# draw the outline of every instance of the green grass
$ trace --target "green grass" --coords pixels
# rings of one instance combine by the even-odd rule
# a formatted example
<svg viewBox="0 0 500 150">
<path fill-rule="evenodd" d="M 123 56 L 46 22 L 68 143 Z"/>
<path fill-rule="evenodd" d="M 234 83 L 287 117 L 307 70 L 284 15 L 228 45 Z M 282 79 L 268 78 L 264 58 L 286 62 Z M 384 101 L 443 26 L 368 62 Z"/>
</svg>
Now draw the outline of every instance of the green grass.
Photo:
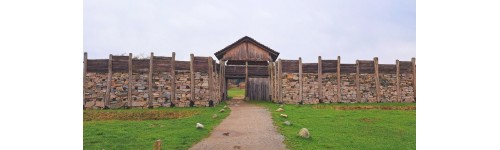
<svg viewBox="0 0 500 150">
<path fill-rule="evenodd" d="M 245 93 L 245 89 L 235 88 L 230 88 L 232 89 L 228 89 L 228 98 L 231 99 L 235 97 L 244 97 Z"/>
<path fill-rule="evenodd" d="M 272 112 L 272 116 L 275 125 L 279 127 L 279 132 L 285 136 L 285 143 L 289 149 L 387 149 L 416 149 L 416 103 L 379 103 L 369 104 L 365 103 L 349 104 L 330 104 L 308 105 L 284 105 L 284 112 L 277 112 L 275 111 L 280 105 L 268 102 L 251 102 L 266 107 Z M 413 108 L 413 110 L 387 110 L 379 109 L 357 110 L 340 110 L 335 108 L 341 107 L 343 108 L 347 107 L 353 109 L 360 108 L 356 106 L 387 106 L 395 108 Z M 311 139 L 305 139 L 298 136 L 298 131 L 302 128 L 307 128 L 311 134 Z M 287 120 L 293 124 L 289 127 L 282 123 Z M 279 116 L 281 113 L 289 115 L 287 119 Z"/>
<path fill-rule="evenodd" d="M 187 149 L 204 138 L 209 136 L 210 131 L 221 122 L 224 118 L 228 116 L 230 112 L 227 108 L 223 114 L 218 112 L 225 104 L 224 103 L 212 108 L 205 107 L 199 108 L 168 108 L 146 109 L 102 110 L 84 110 L 83 139 L 84 149 L 95 150 L 99 150 L 104 149 L 108 150 L 147 149 L 152 149 L 154 142 L 158 139 L 162 141 L 162 149 Z M 202 123 L 206 129 L 195 129 L 196 122 Z M 217 114 L 218 118 L 212 120 L 212 114 Z M 151 114 L 156 115 L 156 117 L 150 117 Z"/>
</svg>

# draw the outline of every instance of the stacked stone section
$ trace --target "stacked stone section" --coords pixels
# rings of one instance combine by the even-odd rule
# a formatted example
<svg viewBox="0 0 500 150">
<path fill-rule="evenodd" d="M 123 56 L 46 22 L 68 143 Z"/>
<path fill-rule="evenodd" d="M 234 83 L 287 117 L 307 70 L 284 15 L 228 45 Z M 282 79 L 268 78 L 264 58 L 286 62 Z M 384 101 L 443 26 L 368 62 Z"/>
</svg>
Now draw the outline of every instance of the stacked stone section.
<svg viewBox="0 0 500 150">
<path fill-rule="evenodd" d="M 208 57 L 196 57 L 192 65 L 190 61 L 177 61 L 174 69 L 172 57 L 153 56 L 152 59 L 130 59 L 129 56 L 111 56 L 111 61 L 107 59 L 86 60 L 86 65 L 84 77 L 84 107 L 90 109 L 102 109 L 107 107 L 112 109 L 130 107 L 139 108 L 162 107 L 175 107 L 208 106 L 211 99 L 215 105 L 220 103 L 220 81 L 218 71 L 215 67 L 218 66 L 216 62 Z M 193 88 L 191 82 L 192 80 L 195 80 Z M 107 76 L 110 71 L 112 76 Z M 191 79 L 191 73 L 195 78 Z M 191 98 L 194 91 L 194 99 Z M 195 66 L 192 71 L 191 65 Z M 175 72 L 175 78 L 173 73 L 171 72 Z M 175 87 L 171 86 L 175 83 Z M 171 93 L 175 89 L 175 93 Z M 173 95 L 174 99 L 171 99 Z"/>
<path fill-rule="evenodd" d="M 356 82 L 356 64 L 342 64 L 340 65 L 340 69 L 341 83 L 340 81 L 341 87 L 341 98 L 338 102 L 346 103 L 351 102 L 356 102 L 357 91 Z"/>
<path fill-rule="evenodd" d="M 319 100 L 318 85 L 318 74 L 316 73 L 303 73 L 302 78 L 303 76 L 303 80 L 302 91 L 304 104 L 316 104 L 320 102 Z"/>
<path fill-rule="evenodd" d="M 380 96 L 381 102 L 397 102 L 397 72 L 396 65 L 392 64 L 379 64 L 379 68 Z"/>
<path fill-rule="evenodd" d="M 413 87 L 413 79 L 411 63 L 410 61 L 401 61 L 400 64 L 400 100 L 403 102 L 415 102 L 415 97 Z"/>
<path fill-rule="evenodd" d="M 322 80 L 322 91 L 323 95 L 322 100 L 324 103 L 330 103 L 334 102 L 338 99 L 337 94 L 338 96 L 338 89 L 337 78 L 337 74 L 335 73 L 323 73 Z"/>
<path fill-rule="evenodd" d="M 84 84 L 85 92 L 85 107 L 88 108 L 92 108 L 96 109 L 105 107 L 104 106 L 104 99 L 106 95 L 107 85 L 107 77 L 108 77 L 107 73 L 97 72 L 88 72 L 90 73 L 86 73 L 86 78 L 85 76 L 86 83 Z"/>
</svg>

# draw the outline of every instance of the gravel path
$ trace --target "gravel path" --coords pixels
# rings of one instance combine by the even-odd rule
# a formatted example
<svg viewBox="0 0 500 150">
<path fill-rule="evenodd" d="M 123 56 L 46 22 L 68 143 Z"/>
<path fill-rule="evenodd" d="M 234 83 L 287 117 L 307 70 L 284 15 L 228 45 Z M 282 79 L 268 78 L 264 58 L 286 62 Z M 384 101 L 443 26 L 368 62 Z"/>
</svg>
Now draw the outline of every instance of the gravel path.
<svg viewBox="0 0 500 150">
<path fill-rule="evenodd" d="M 240 100 L 232 100 L 230 102 L 231 114 L 223 120 L 221 124 L 214 129 L 209 137 L 203 140 L 192 147 L 191 150 L 220 149 L 228 150 L 229 149 L 249 149 L 262 150 L 266 149 L 279 150 L 285 149 L 285 145 L 283 143 L 284 137 L 278 133 L 276 128 L 273 125 L 270 112 L 263 107 L 258 106 L 246 103 Z"/>
</svg>

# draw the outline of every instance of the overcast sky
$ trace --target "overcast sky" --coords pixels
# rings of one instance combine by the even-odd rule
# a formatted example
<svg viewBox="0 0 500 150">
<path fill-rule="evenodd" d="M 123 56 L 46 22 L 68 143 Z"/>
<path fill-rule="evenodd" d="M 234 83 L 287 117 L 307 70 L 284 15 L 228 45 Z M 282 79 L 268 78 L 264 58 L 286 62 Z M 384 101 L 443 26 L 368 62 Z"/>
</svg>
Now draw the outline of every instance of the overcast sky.
<svg viewBox="0 0 500 150">
<path fill-rule="evenodd" d="M 244 36 L 249 36 L 276 51 L 280 52 L 279 59 L 297 59 L 302 56 L 303 62 L 317 62 L 317 55 L 325 59 L 335 59 L 340 55 L 342 63 L 355 63 L 355 59 L 368 60 L 379 57 L 379 63 L 394 63 L 396 59 L 409 60 L 416 55 L 416 5 L 414 0 L 316 0 L 312 1 L 280 0 L 259 1 L 255 0 L 233 1 L 220 0 L 178 1 L 156 0 L 84 0 L 84 51 L 88 52 L 88 59 L 108 58 L 110 54 L 120 54 L 149 55 L 152 51 L 156 55 L 169 56 L 175 51 L 177 60 L 188 60 L 190 52 L 200 56 L 211 56 L 215 59 L 214 53 Z"/>
</svg>

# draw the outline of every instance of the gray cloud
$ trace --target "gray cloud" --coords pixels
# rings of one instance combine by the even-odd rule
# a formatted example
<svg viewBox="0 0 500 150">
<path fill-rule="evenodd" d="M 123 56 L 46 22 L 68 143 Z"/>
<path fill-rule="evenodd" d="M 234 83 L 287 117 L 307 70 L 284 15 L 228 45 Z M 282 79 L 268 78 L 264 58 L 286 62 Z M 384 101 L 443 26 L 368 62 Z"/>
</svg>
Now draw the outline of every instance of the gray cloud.
<svg viewBox="0 0 500 150">
<path fill-rule="evenodd" d="M 355 59 L 371 59 L 375 56 L 379 57 L 380 63 L 394 63 L 395 59 L 408 60 L 416 55 L 415 32 L 415 1 L 383 0 L 374 1 L 364 0 L 334 1 L 330 0 L 312 1 L 292 1 L 288 0 L 264 1 L 227 1 L 223 0 L 209 1 L 169 1 L 153 0 L 145 1 L 101 0 L 84 0 L 84 51 L 89 52 L 89 58 L 107 58 L 109 54 L 118 54 L 129 53 L 149 55 L 151 51 L 158 55 L 170 55 L 173 50 L 177 53 L 177 58 L 181 60 L 188 60 L 190 52 L 200 56 L 211 56 L 217 51 L 246 35 L 251 37 L 275 50 L 280 52 L 280 58 L 287 59 L 296 59 L 301 56 L 304 62 L 317 62 L 317 56 L 321 56 L 325 59 L 335 59 L 340 54 L 343 63 L 355 63 Z"/>
</svg>

